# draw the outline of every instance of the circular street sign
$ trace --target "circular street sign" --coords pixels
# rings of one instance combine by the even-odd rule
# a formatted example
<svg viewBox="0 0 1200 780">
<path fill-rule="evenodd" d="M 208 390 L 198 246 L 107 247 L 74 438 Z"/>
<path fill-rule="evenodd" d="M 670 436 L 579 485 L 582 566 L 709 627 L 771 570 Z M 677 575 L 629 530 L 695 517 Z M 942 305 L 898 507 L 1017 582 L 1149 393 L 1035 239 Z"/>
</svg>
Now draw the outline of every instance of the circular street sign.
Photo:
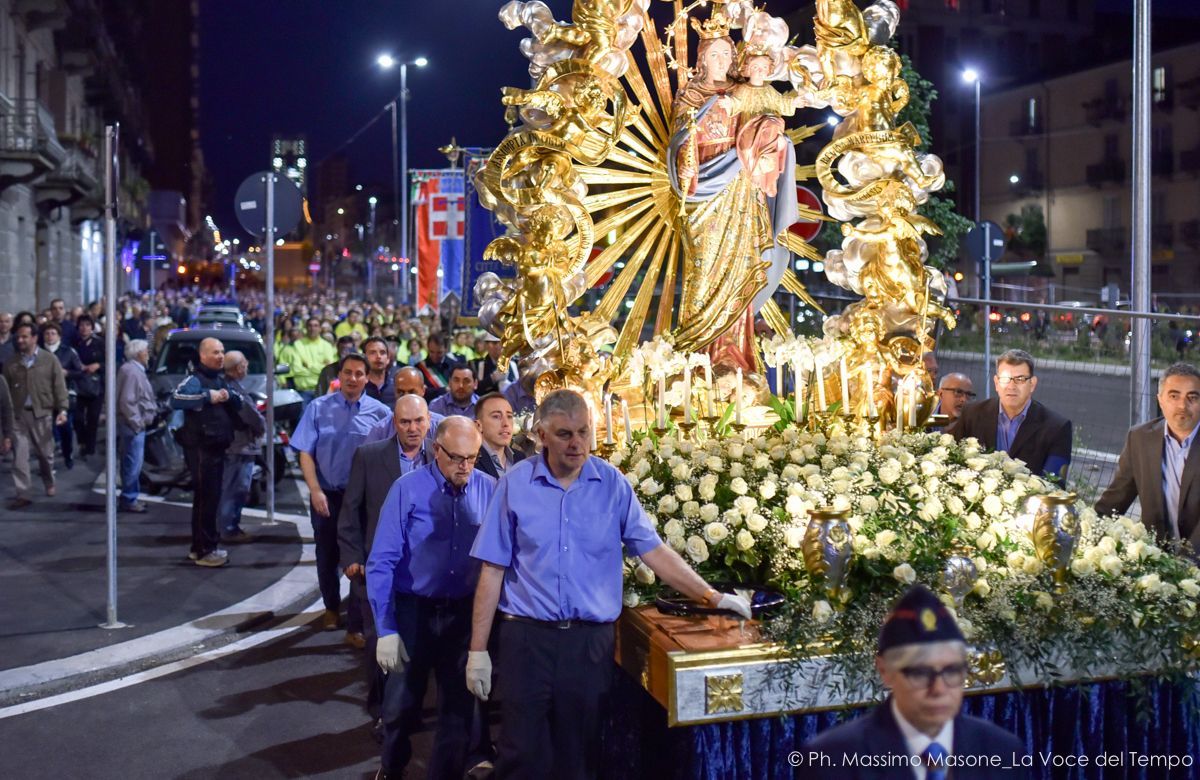
<svg viewBox="0 0 1200 780">
<path fill-rule="evenodd" d="M 963 242 L 963 246 L 969 259 L 977 263 L 982 263 L 986 258 L 990 261 L 995 261 L 1003 255 L 1006 243 L 1006 236 L 1000 225 L 990 220 L 977 224 L 966 235 Z"/>
<path fill-rule="evenodd" d="M 806 241 L 812 241 L 820 232 L 822 224 L 820 221 L 810 221 L 802 218 L 788 228 L 790 232 Z M 824 213 L 823 205 L 816 193 L 802 185 L 796 185 L 798 205 L 820 213 Z"/>
<path fill-rule="evenodd" d="M 266 184 L 269 173 L 264 171 L 250 175 L 240 185 L 235 196 L 235 213 L 241 226 L 249 233 L 261 239 L 265 237 L 267 220 L 266 207 Z M 274 239 L 292 232 L 300 222 L 302 209 L 302 200 L 300 191 L 296 184 L 279 174 L 275 174 L 274 191 Z"/>
</svg>

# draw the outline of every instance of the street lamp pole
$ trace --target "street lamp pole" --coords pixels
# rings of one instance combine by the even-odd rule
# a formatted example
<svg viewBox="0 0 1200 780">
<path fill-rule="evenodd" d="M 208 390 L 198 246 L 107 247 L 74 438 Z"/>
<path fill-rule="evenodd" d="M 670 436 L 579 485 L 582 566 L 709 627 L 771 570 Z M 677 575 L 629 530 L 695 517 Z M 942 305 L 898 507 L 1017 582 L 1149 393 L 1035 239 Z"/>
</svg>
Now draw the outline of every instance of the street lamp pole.
<svg viewBox="0 0 1200 780">
<path fill-rule="evenodd" d="M 400 103 L 400 157 L 401 175 L 399 188 L 401 201 L 400 210 L 400 256 L 409 260 L 409 230 L 408 217 L 409 213 L 408 158 L 407 105 L 407 62 L 401 64 L 401 87 L 399 99 Z"/>
<path fill-rule="evenodd" d="M 981 210 L 981 144 L 982 140 L 981 121 L 981 74 L 972 68 L 962 72 L 963 80 L 973 85 L 974 89 L 974 165 L 973 216 L 978 229 L 984 229 L 985 244 L 982 261 L 981 284 L 977 283 L 977 294 L 982 286 L 982 297 L 984 301 L 984 373 L 990 372 L 991 350 L 991 255 L 990 234 L 983 226 Z M 985 398 L 990 398 L 991 383 L 984 381 Z"/>
<path fill-rule="evenodd" d="M 390 54 L 382 54 L 377 59 L 377 64 L 385 70 L 400 65 L 400 91 L 391 104 L 393 160 L 393 209 L 399 212 L 398 216 L 400 229 L 398 254 L 402 262 L 409 261 L 402 270 L 401 300 L 406 303 L 410 301 L 409 274 L 412 259 L 409 254 L 409 222 L 408 149 L 407 114 L 407 69 L 410 64 L 425 68 L 429 61 L 424 57 L 418 57 L 411 61 L 399 61 Z"/>
<path fill-rule="evenodd" d="M 394 225 L 407 227 L 404 221 L 406 214 L 400 210 L 400 176 L 398 135 L 397 100 L 394 99 L 391 104 L 392 160 L 393 166 L 393 207 Z M 401 259 L 407 259 L 402 229 L 393 234 L 396 246 L 395 253 Z M 401 273 L 400 279 L 399 299 L 401 303 L 408 303 L 408 282 L 407 273 Z M 406 65 L 402 70 L 402 84 L 406 79 Z"/>
</svg>

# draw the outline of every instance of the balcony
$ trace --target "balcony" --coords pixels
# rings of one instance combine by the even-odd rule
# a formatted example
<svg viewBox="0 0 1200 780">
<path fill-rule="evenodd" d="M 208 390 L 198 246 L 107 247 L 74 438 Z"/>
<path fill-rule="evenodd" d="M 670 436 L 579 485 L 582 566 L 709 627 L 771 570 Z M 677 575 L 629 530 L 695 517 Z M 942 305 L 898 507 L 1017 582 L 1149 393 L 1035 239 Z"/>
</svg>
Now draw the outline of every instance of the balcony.
<svg viewBox="0 0 1200 780">
<path fill-rule="evenodd" d="M 1200 147 L 1183 151 L 1180 155 L 1180 163 L 1179 168 L 1182 173 L 1193 174 L 1200 174 Z"/>
<path fill-rule="evenodd" d="M 1088 249 L 1104 255 L 1117 255 L 1123 253 L 1126 249 L 1127 243 L 1126 232 L 1125 228 L 1104 228 L 1100 229 L 1091 229 L 1087 231 L 1086 241 Z"/>
<path fill-rule="evenodd" d="M 1123 99 L 1103 96 L 1082 103 L 1088 123 L 1097 126 L 1109 121 L 1122 122 L 1125 118 L 1125 103 Z"/>
<path fill-rule="evenodd" d="M 1125 161 L 1117 159 L 1107 159 L 1099 163 L 1087 166 L 1086 173 L 1086 180 L 1089 185 L 1098 188 L 1108 184 L 1121 184 L 1125 181 L 1126 173 Z"/>
<path fill-rule="evenodd" d="M 1153 176 L 1169 177 L 1173 175 L 1175 167 L 1174 164 L 1174 154 L 1172 150 L 1165 150 L 1152 152 L 1151 159 L 1151 171 Z"/>
<path fill-rule="evenodd" d="M 1200 76 L 1178 83 L 1176 86 L 1177 97 L 1179 104 L 1188 109 L 1194 111 L 1200 109 Z"/>
<path fill-rule="evenodd" d="M 1160 223 L 1151 225 L 1151 238 L 1154 249 L 1168 249 L 1173 247 L 1175 242 L 1175 225 L 1172 223 Z"/>
<path fill-rule="evenodd" d="M 46 211 L 65 206 L 70 206 L 99 191 L 101 187 L 97 166 L 97 159 L 93 150 L 78 139 L 64 139 L 65 157 L 58 167 L 49 172 L 35 183 L 35 196 L 39 207 Z"/>
<path fill-rule="evenodd" d="M 28 31 L 32 32 L 42 29 L 58 30 L 65 26 L 70 11 L 65 0 L 15 0 L 13 11 L 15 15 L 22 18 Z"/>
<path fill-rule="evenodd" d="M 53 119 L 48 111 L 37 100 L 24 99 L 15 102 L 13 113 L 0 117 L 0 190 L 17 183 L 26 183 L 57 167 L 64 159 L 67 154 L 57 139 Z"/>
<path fill-rule="evenodd" d="M 1022 117 L 1021 119 L 1013 120 L 1010 126 L 1010 135 L 1014 138 L 1028 138 L 1040 136 L 1045 132 L 1040 119 L 1031 125 L 1027 117 Z"/>
<path fill-rule="evenodd" d="M 1190 247 L 1195 248 L 1200 248 L 1200 219 L 1192 219 L 1184 222 L 1180 224 L 1181 240 Z"/>
</svg>

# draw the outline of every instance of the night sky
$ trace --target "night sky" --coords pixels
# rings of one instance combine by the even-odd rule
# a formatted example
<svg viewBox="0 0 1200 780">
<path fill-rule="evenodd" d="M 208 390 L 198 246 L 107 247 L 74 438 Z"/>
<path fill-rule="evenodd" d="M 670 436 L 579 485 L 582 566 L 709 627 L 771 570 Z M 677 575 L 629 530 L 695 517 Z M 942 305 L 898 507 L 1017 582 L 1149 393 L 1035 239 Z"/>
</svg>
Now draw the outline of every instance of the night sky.
<svg viewBox="0 0 1200 780">
<path fill-rule="evenodd" d="M 300 133 L 308 136 L 311 171 L 382 108 L 399 89 L 399 69 L 383 73 L 374 62 L 384 50 L 407 58 L 428 57 L 428 69 L 409 68 L 409 167 L 444 167 L 446 160 L 436 149 L 455 136 L 462 146 L 492 146 L 506 131 L 498 94 L 503 85 L 527 85 L 526 62 L 516 49 L 526 30 L 506 31 L 495 16 L 503 0 L 254 0 L 207 0 L 200 4 L 201 64 L 201 137 L 207 166 L 216 184 L 208 209 L 224 233 L 240 235 L 233 213 L 233 194 L 244 177 L 269 166 L 272 134 Z M 358 183 L 391 183 L 390 123 L 385 117 L 347 149 Z M 1154 0 L 1155 14 L 1196 9 L 1193 0 Z M 1098 7 L 1112 12 L 1132 8 L 1132 0 L 1100 0 Z M 803 4 L 798 0 L 769 2 L 769 10 L 781 15 Z M 568 17 L 570 0 L 547 0 L 558 19 Z"/>
</svg>

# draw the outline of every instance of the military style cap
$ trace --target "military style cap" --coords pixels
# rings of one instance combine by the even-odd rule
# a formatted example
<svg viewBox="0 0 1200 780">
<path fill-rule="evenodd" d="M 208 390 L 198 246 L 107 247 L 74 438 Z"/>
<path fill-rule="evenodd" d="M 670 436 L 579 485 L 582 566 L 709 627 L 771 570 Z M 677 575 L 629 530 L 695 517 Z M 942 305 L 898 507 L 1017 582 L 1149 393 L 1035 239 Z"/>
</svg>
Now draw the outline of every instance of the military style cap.
<svg viewBox="0 0 1200 780">
<path fill-rule="evenodd" d="M 966 641 L 952 615 L 936 595 L 923 585 L 915 585 L 896 603 L 885 619 L 880 631 L 877 653 L 882 653 L 893 648 L 907 645 L 951 641 Z"/>
</svg>

